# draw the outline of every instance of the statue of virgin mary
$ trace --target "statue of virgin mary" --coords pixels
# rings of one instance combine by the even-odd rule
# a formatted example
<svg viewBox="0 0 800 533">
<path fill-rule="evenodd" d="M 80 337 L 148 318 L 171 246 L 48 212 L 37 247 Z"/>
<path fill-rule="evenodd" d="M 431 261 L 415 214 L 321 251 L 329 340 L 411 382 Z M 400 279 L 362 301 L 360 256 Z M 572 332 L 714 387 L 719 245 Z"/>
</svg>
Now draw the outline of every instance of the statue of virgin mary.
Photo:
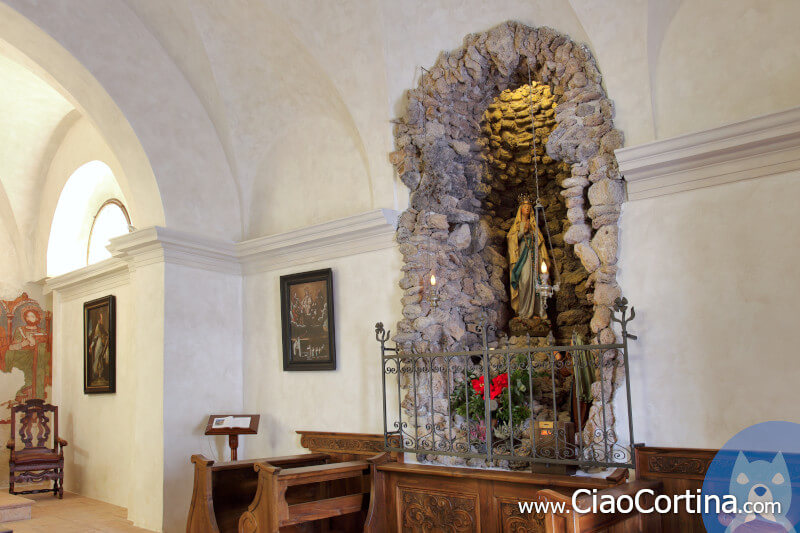
<svg viewBox="0 0 800 533">
<path fill-rule="evenodd" d="M 510 292 L 512 309 L 518 317 L 523 319 L 546 318 L 540 302 L 535 290 L 536 277 L 540 270 L 549 271 L 553 268 L 548 254 L 545 241 L 535 219 L 530 217 L 533 211 L 533 203 L 528 195 L 520 195 L 520 202 L 514 222 L 507 235 L 510 273 Z M 538 265 L 533 264 L 535 260 L 534 245 L 538 241 Z M 541 263 L 545 265 L 544 270 Z"/>
</svg>

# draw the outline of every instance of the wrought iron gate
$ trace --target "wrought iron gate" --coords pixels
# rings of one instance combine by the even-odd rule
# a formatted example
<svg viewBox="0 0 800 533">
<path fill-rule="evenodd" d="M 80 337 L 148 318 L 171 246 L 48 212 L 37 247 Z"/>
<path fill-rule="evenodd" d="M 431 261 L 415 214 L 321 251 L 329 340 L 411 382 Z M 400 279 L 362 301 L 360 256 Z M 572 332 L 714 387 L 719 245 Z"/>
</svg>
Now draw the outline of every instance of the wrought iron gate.
<svg viewBox="0 0 800 533">
<path fill-rule="evenodd" d="M 621 326 L 621 342 L 612 344 L 575 344 L 560 346 L 534 346 L 528 337 L 527 343 L 489 348 L 485 321 L 475 329 L 482 338 L 482 350 L 432 353 L 406 353 L 387 345 L 391 334 L 379 322 L 376 326 L 376 337 L 381 346 L 385 450 L 428 455 L 452 456 L 489 462 L 508 461 L 511 466 L 539 463 L 572 465 L 579 467 L 633 467 L 633 430 L 628 352 L 628 339 L 636 339 L 626 328 L 635 315 L 634 308 L 628 316 L 627 299 L 621 298 L 614 303 L 612 320 Z M 613 375 L 623 369 L 627 405 L 627 439 L 619 439 L 609 404 L 613 394 Z M 585 424 L 581 407 L 587 398 L 594 398 L 594 405 Z M 568 421 L 564 415 L 565 406 L 573 411 Z M 564 382 L 569 383 L 569 393 L 564 393 Z M 593 377 L 588 381 L 580 378 L 587 375 Z"/>
</svg>

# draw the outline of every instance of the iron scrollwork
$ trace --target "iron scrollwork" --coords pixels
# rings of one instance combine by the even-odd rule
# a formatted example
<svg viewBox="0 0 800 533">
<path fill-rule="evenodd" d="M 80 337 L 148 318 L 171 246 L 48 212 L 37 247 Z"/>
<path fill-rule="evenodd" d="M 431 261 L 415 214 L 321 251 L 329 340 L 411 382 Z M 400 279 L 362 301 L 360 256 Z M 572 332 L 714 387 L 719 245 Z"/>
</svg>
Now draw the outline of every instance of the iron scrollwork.
<svg viewBox="0 0 800 533">
<path fill-rule="evenodd" d="M 495 327 L 483 313 L 473 330 L 481 340 L 479 348 L 448 352 L 420 353 L 387 346 L 390 336 L 381 322 L 375 325 L 376 339 L 380 344 L 383 387 L 385 450 L 417 454 L 422 460 L 442 456 L 458 457 L 478 465 L 512 467 L 534 463 L 557 464 L 586 468 L 633 467 L 633 433 L 629 378 L 624 381 L 628 400 L 628 439 L 620 437 L 613 417 L 606 416 L 613 393 L 608 375 L 624 365 L 628 378 L 628 340 L 637 338 L 626 330 L 636 315 L 624 297 L 614 301 L 612 319 L 622 327 L 621 341 L 608 344 L 580 344 L 574 339 L 570 345 L 541 346 L 529 338 L 494 341 Z M 592 410 L 576 413 L 571 406 L 581 403 Z M 585 376 L 582 385 L 577 374 Z"/>
<path fill-rule="evenodd" d="M 636 314 L 633 305 L 630 309 L 630 316 L 627 316 L 628 302 L 627 298 L 623 297 L 617 297 L 614 302 L 613 309 L 615 313 L 620 313 L 620 318 L 617 318 L 613 313 L 611 318 L 613 321 L 620 324 L 622 328 L 623 337 L 637 341 L 638 337 L 627 332 L 627 324 L 635 319 Z"/>
</svg>

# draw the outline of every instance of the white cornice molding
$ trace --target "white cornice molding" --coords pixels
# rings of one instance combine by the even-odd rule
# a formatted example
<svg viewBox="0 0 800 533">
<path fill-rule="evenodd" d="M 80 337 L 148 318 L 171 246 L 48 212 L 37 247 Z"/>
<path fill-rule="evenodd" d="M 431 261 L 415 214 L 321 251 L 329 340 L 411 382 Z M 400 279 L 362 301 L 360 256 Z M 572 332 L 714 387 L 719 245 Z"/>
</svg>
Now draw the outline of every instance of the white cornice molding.
<svg viewBox="0 0 800 533">
<path fill-rule="evenodd" d="M 130 262 L 132 268 L 159 262 L 182 265 L 200 269 L 225 273 L 240 274 L 241 270 L 233 242 L 213 239 L 198 235 L 157 226 L 152 226 L 112 239 L 108 247 L 113 256 Z"/>
<path fill-rule="evenodd" d="M 243 265 L 245 273 L 261 272 L 291 266 L 333 259 L 392 247 L 399 213 L 388 209 L 378 209 L 372 211 L 288 232 L 240 242 L 236 246 L 237 254 Z"/>
<path fill-rule="evenodd" d="M 385 209 L 376 210 L 288 232 L 235 243 L 214 239 L 157 226 L 146 228 L 112 239 L 108 247 L 112 254 L 112 258 L 57 277 L 46 278 L 43 282 L 45 292 L 58 291 L 70 298 L 128 283 L 130 270 L 154 263 L 177 264 L 221 273 L 236 274 L 259 272 L 358 254 L 393 247 L 398 215 L 396 211 Z"/>
<path fill-rule="evenodd" d="M 621 173 L 627 182 L 628 200 L 636 200 L 654 197 L 800 169 L 800 106 L 781 112 L 763 116 L 712 129 L 636 146 L 615 150 Z"/>
<path fill-rule="evenodd" d="M 129 283 L 129 266 L 126 261 L 116 258 L 111 258 L 56 277 L 47 278 L 42 282 L 44 294 L 57 291 L 67 300 L 88 295 L 94 292 L 108 290 Z"/>
</svg>

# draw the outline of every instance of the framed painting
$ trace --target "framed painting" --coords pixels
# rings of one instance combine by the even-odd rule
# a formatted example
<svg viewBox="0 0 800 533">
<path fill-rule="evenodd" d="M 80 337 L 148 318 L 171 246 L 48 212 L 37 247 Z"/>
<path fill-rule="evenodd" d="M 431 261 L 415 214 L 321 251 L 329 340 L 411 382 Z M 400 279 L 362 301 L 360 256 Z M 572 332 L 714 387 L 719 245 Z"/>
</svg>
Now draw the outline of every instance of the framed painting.
<svg viewBox="0 0 800 533">
<path fill-rule="evenodd" d="M 115 298 L 112 294 L 89 302 L 84 303 L 84 394 L 115 393 L 116 351 L 115 308 Z"/>
<path fill-rule="evenodd" d="M 305 273 L 281 276 L 280 281 L 283 352 L 283 371 L 332 370 L 336 368 L 332 270 L 324 269 Z"/>
</svg>

